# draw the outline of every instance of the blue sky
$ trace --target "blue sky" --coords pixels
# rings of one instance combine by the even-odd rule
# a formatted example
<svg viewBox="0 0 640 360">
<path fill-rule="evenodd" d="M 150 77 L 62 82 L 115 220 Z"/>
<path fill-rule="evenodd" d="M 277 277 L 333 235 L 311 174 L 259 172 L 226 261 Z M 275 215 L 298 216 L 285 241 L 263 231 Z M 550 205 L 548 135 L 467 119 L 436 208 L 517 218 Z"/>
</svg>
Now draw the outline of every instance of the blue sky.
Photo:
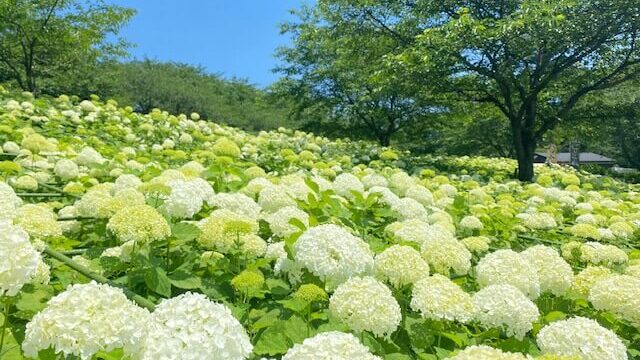
<svg viewBox="0 0 640 360">
<path fill-rule="evenodd" d="M 203 66 L 211 73 L 221 73 L 226 77 L 234 77 L 245 78 L 259 86 L 267 86 L 277 79 L 278 74 L 273 74 L 271 70 L 277 63 L 273 56 L 276 48 L 289 42 L 288 37 L 279 34 L 278 24 L 292 18 L 288 10 L 299 7 L 306 1 L 300 0 L 110 0 L 111 3 L 136 9 L 138 13 L 121 32 L 122 37 L 138 45 L 130 51 L 135 58 L 147 57 L 163 61 L 174 61 Z"/>
</svg>

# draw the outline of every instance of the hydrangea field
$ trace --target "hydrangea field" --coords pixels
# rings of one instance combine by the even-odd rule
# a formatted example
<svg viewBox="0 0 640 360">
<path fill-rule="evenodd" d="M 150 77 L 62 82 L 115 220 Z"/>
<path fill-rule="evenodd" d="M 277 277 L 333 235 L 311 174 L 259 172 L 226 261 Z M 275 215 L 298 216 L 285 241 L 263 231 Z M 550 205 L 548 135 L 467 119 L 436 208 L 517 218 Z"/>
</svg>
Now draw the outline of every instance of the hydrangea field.
<svg viewBox="0 0 640 360">
<path fill-rule="evenodd" d="M 187 359 L 502 360 L 616 360 L 640 358 L 640 187 L 566 168 L 539 166 L 534 184 L 510 180 L 516 163 L 506 159 L 418 156 L 364 142 L 329 139 L 293 130 L 249 133 L 201 119 L 198 114 L 176 115 L 157 110 L 145 115 L 100 99 L 85 100 L 64 96 L 49 100 L 0 90 L 0 289 L 1 359 L 123 359 L 142 360 Z"/>
</svg>

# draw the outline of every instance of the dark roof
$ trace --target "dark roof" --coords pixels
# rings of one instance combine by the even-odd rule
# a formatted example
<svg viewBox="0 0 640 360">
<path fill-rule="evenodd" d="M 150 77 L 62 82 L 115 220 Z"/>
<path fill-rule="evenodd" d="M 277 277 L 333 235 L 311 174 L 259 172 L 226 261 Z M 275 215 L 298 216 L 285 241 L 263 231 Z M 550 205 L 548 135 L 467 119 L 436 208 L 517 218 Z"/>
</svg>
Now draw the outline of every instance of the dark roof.
<svg viewBox="0 0 640 360">
<path fill-rule="evenodd" d="M 582 163 L 614 163 L 617 162 L 613 159 L 606 157 L 602 155 L 590 152 L 581 152 L 579 155 L 579 161 Z M 560 163 L 570 163 L 570 152 L 561 152 L 556 154 L 557 161 Z M 546 153 L 541 152 L 537 152 L 536 155 L 546 158 Z"/>
</svg>

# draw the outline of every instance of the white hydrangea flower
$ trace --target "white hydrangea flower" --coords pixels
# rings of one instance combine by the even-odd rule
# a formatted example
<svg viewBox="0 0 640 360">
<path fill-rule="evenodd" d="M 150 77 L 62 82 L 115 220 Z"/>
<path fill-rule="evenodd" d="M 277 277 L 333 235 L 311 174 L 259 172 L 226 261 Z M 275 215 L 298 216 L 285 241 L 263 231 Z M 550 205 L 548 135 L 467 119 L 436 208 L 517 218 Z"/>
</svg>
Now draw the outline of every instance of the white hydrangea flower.
<svg viewBox="0 0 640 360">
<path fill-rule="evenodd" d="M 388 188 L 386 187 L 375 186 L 369 189 L 369 193 L 379 194 L 380 198 L 380 200 L 379 201 L 389 206 L 391 206 L 399 201 L 400 198 L 395 194 Z"/>
<path fill-rule="evenodd" d="M 476 310 L 470 295 L 448 278 L 438 274 L 424 278 L 415 283 L 413 289 L 410 307 L 415 311 L 419 311 L 423 317 L 431 319 L 443 319 L 465 323 L 469 322 L 474 318 Z"/>
<path fill-rule="evenodd" d="M 211 184 L 206 180 L 202 178 L 197 177 L 186 180 L 200 195 L 200 196 L 206 203 L 211 204 L 213 197 L 215 194 L 214 190 Z"/>
<path fill-rule="evenodd" d="M 517 288 L 511 285 L 503 284 L 498 285 L 490 285 L 482 289 L 472 296 L 472 300 L 477 310 L 476 318 L 485 328 L 498 328 L 504 330 L 507 336 L 513 336 L 521 340 L 533 327 L 533 323 L 538 320 L 540 314 L 536 305 Z"/>
<path fill-rule="evenodd" d="M 602 279 L 596 282 L 590 289 L 588 299 L 596 309 L 611 312 L 618 315 L 625 320 L 640 326 L 640 278 L 628 275 L 614 275 Z"/>
<path fill-rule="evenodd" d="M 162 206 L 162 210 L 166 214 L 174 218 L 181 219 L 186 219 L 191 218 L 200 211 L 204 203 L 201 194 L 193 183 L 191 182 L 180 180 L 169 181 L 168 184 L 171 188 L 171 192 L 169 196 L 166 197 Z"/>
<path fill-rule="evenodd" d="M 580 248 L 580 258 L 581 260 L 593 265 L 598 265 L 613 266 L 627 263 L 629 259 L 627 254 L 621 249 L 615 246 L 616 245 L 603 244 L 596 242 L 585 242 Z"/>
<path fill-rule="evenodd" d="M 429 266 L 421 256 L 419 252 L 410 246 L 393 245 L 376 256 L 374 263 L 374 272 L 377 278 L 388 282 L 393 286 L 397 288 L 413 284 L 420 279 L 429 276 Z"/>
<path fill-rule="evenodd" d="M 452 270 L 455 274 L 462 275 L 467 274 L 471 267 L 471 261 L 472 255 L 463 243 L 454 238 L 451 234 L 444 232 L 436 237 L 425 239 L 421 247 L 421 254 L 430 266 L 432 271 L 438 273 L 448 276 Z"/>
<path fill-rule="evenodd" d="M 115 349 L 123 348 L 126 354 L 131 355 L 137 352 L 140 341 L 147 332 L 147 324 L 149 317 L 149 313 L 128 300 L 121 290 L 107 285 L 92 283 L 71 285 L 66 291 L 57 295 L 49 301 L 46 308 L 34 316 L 26 326 L 25 337 L 22 347 L 25 354 L 31 358 L 36 358 L 39 351 L 51 347 L 58 353 L 77 356 L 84 360 L 89 359 L 99 351 L 109 352 Z"/>
<path fill-rule="evenodd" d="M 415 219 L 427 219 L 428 214 L 424 206 L 417 201 L 411 198 L 405 197 L 407 198 L 402 198 L 391 204 L 391 209 L 395 212 L 398 219 L 402 221 L 402 220 Z"/>
<path fill-rule="evenodd" d="M 138 360 L 168 360 L 181 359 L 204 360 L 210 359 L 231 360 L 240 360 L 247 359 L 251 354 L 253 349 L 246 331 L 225 305 L 212 302 L 203 295 L 188 292 L 177 297 L 162 301 L 151 315 L 148 332 L 142 344 L 140 354 L 134 358 Z"/>
<path fill-rule="evenodd" d="M 125 189 L 136 188 L 142 184 L 142 182 L 136 175 L 130 174 L 123 174 L 118 176 L 114 183 L 113 193 L 115 194 Z"/>
<path fill-rule="evenodd" d="M 481 230 L 485 227 L 484 226 L 480 219 L 474 216 L 470 215 L 469 215 L 462 218 L 459 225 L 462 229 L 473 230 Z"/>
<path fill-rule="evenodd" d="M 107 223 L 107 229 L 110 231 L 123 243 L 131 241 L 141 244 L 164 239 L 171 235 L 171 230 L 169 225 L 165 218 L 156 210 L 152 207 L 147 205 L 137 205 L 133 206 L 125 207 L 117 212 Z"/>
<path fill-rule="evenodd" d="M 303 273 L 303 267 L 297 262 L 291 259 L 289 259 L 285 249 L 285 241 L 269 244 L 268 245 L 264 257 L 270 260 L 275 260 L 274 269 L 275 275 L 284 274 L 292 285 L 300 283 Z"/>
<path fill-rule="evenodd" d="M 389 188 L 395 193 L 399 196 L 406 196 L 406 191 L 416 184 L 415 179 L 408 175 L 407 173 L 401 171 L 392 175 L 389 179 Z"/>
<path fill-rule="evenodd" d="M 476 280 L 481 287 L 499 284 L 508 284 L 514 286 L 531 299 L 536 299 L 540 294 L 540 281 L 535 267 L 523 256 L 509 249 L 501 249 L 486 255 L 479 261 L 476 270 Z"/>
<path fill-rule="evenodd" d="M 5 183 L 0 181 L 0 220 L 7 220 L 12 219 L 15 215 L 15 210 L 22 205 L 22 200 L 17 196 L 15 192 L 11 186 Z"/>
<path fill-rule="evenodd" d="M 467 248 L 470 252 L 475 253 L 486 253 L 489 249 L 489 244 L 491 243 L 491 239 L 487 237 L 483 236 L 474 236 L 470 237 L 467 237 L 461 240 L 461 241 Z"/>
<path fill-rule="evenodd" d="M 72 180 L 77 178 L 79 174 L 79 169 L 76 163 L 70 160 L 66 159 L 62 159 L 55 163 L 54 171 L 55 175 L 64 181 Z"/>
<path fill-rule="evenodd" d="M 450 198 L 452 198 L 456 196 L 458 192 L 457 188 L 454 186 L 450 184 L 443 184 L 438 187 L 438 191 L 442 193 L 446 196 Z"/>
<path fill-rule="evenodd" d="M 252 198 L 240 193 L 219 193 L 212 196 L 209 204 L 218 208 L 229 210 L 235 213 L 243 215 L 258 220 L 261 208 Z"/>
<path fill-rule="evenodd" d="M 497 349 L 484 345 L 473 345 L 475 346 L 470 346 L 450 357 L 445 358 L 448 360 L 528 360 L 531 358 L 519 353 L 502 352 L 504 351 Z"/>
<path fill-rule="evenodd" d="M 420 219 L 410 219 L 408 220 L 395 222 L 389 225 L 385 228 L 385 232 L 398 241 L 411 242 L 421 245 L 427 239 L 445 237 L 451 237 L 450 233 L 440 227 L 432 226 Z"/>
<path fill-rule="evenodd" d="M 75 161 L 78 165 L 89 167 L 93 167 L 101 165 L 106 161 L 99 152 L 94 149 L 90 147 L 84 147 L 78 155 L 76 156 Z"/>
<path fill-rule="evenodd" d="M 556 250 L 550 247 L 542 245 L 537 245 L 529 248 L 520 253 L 536 270 L 539 278 L 541 293 L 549 292 L 557 296 L 563 296 L 570 287 L 573 281 L 573 271 L 570 266 L 560 255 Z"/>
<path fill-rule="evenodd" d="M 293 206 L 297 206 L 295 201 L 288 193 L 286 187 L 274 185 L 265 187 L 259 192 L 258 199 L 258 203 L 262 210 L 267 213 L 271 213 L 275 212 L 281 208 L 286 207 Z"/>
<path fill-rule="evenodd" d="M 588 360 L 628 360 L 627 349 L 614 332 L 603 327 L 594 320 L 582 317 L 575 317 L 573 318 L 554 322 L 542 328 L 539 332 L 536 340 L 539 347 L 544 354 L 571 356 L 575 356 L 581 359 Z"/>
<path fill-rule="evenodd" d="M 273 234 L 282 238 L 285 238 L 300 231 L 299 227 L 290 224 L 291 219 L 295 219 L 299 221 L 307 227 L 309 226 L 309 215 L 302 210 L 296 207 L 284 207 L 271 214 L 267 214 L 264 218 L 269 224 L 269 226 Z"/>
<path fill-rule="evenodd" d="M 339 195 L 343 196 L 346 198 L 353 198 L 352 192 L 364 193 L 364 186 L 360 180 L 356 176 L 346 173 L 344 173 L 337 176 L 334 181 L 332 186 L 334 191 Z"/>
<path fill-rule="evenodd" d="M 381 358 L 370 353 L 369 349 L 365 346 L 352 334 L 334 331 L 321 333 L 310 338 L 305 339 L 302 344 L 296 344 L 291 348 L 287 352 L 282 358 L 282 360 L 316 360 L 320 359 L 343 360 L 381 360 Z"/>
<path fill-rule="evenodd" d="M 58 223 L 56 214 L 44 204 L 25 204 L 16 210 L 14 220 L 14 224 L 19 226 L 31 236 L 35 238 L 43 238 L 63 235 L 62 234 L 62 229 Z"/>
<path fill-rule="evenodd" d="M 224 209 L 215 209 L 209 216 L 198 223 L 201 231 L 197 240 L 200 245 L 207 249 L 214 249 L 223 253 L 227 253 L 238 246 L 242 246 L 245 236 L 256 234 L 260 226 L 255 219 Z"/>
<path fill-rule="evenodd" d="M 294 256 L 295 260 L 315 275 L 326 281 L 329 286 L 337 285 L 353 276 L 366 274 L 370 274 L 373 269 L 374 259 L 368 244 L 361 239 L 353 235 L 343 228 L 332 224 L 325 224 L 308 229 L 300 236 L 294 246 Z"/>
<path fill-rule="evenodd" d="M 378 174 L 372 173 L 374 174 L 370 174 L 366 175 L 361 179 L 362 183 L 367 190 L 377 186 L 380 187 L 388 187 L 388 183 L 387 179 L 383 176 Z"/>
<path fill-rule="evenodd" d="M 260 191 L 266 187 L 274 186 L 272 182 L 267 179 L 263 177 L 258 177 L 249 181 L 241 191 L 243 193 L 253 198 L 260 193 Z"/>
<path fill-rule="evenodd" d="M 372 277 L 353 277 L 337 287 L 330 299 L 329 306 L 330 312 L 356 332 L 369 331 L 378 336 L 388 336 L 396 330 L 402 319 L 400 307 L 389 288 Z"/>
<path fill-rule="evenodd" d="M 553 216 L 547 213 L 541 212 L 537 212 L 535 213 L 522 213 L 515 216 L 523 220 L 523 225 L 528 228 L 534 230 L 548 230 L 557 227 L 557 223 Z"/>
<path fill-rule="evenodd" d="M 42 262 L 41 255 L 33 246 L 29 240 L 29 235 L 19 227 L 12 225 L 8 220 L 0 220 L 0 297 L 5 296 L 15 296 L 21 289 L 24 285 L 33 281 L 37 274 Z"/>
<path fill-rule="evenodd" d="M 412 198 L 420 203 L 424 206 L 429 206 L 433 205 L 433 195 L 428 189 L 423 186 L 415 184 L 417 185 L 410 186 L 405 193 L 405 197 Z"/>
</svg>

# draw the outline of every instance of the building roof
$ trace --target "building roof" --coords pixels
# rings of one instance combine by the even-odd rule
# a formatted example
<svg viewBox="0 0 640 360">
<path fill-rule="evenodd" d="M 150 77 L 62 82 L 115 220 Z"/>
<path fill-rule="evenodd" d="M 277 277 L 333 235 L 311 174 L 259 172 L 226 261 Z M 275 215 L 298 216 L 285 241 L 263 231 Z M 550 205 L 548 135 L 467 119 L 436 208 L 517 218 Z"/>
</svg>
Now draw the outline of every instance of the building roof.
<svg viewBox="0 0 640 360">
<path fill-rule="evenodd" d="M 610 163 L 612 164 L 616 162 L 615 160 L 602 155 L 590 152 L 581 152 L 579 155 L 579 161 L 582 163 Z M 557 161 L 560 163 L 570 163 L 570 152 L 560 152 L 556 154 Z M 546 153 L 541 152 L 537 152 L 536 155 L 546 158 Z"/>
</svg>

